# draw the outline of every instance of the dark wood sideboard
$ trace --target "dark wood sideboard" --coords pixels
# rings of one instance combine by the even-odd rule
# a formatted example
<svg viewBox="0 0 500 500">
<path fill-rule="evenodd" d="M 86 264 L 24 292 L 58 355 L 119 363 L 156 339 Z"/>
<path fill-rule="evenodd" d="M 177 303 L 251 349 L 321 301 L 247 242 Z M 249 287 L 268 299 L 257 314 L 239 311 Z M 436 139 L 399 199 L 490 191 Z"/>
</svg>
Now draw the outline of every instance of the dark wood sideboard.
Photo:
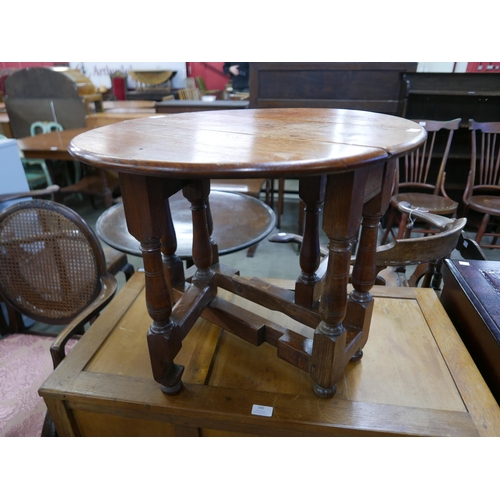
<svg viewBox="0 0 500 500">
<path fill-rule="evenodd" d="M 494 261 L 474 261 L 446 260 L 443 269 L 444 286 L 440 298 L 441 302 L 477 366 L 497 401 L 500 403 L 500 262 Z"/>
<path fill-rule="evenodd" d="M 404 116 L 407 96 L 405 73 L 416 71 L 417 63 L 338 63 L 324 62 L 320 63 L 250 63 L 250 108 L 277 107 L 320 107 L 363 110 Z"/>
</svg>

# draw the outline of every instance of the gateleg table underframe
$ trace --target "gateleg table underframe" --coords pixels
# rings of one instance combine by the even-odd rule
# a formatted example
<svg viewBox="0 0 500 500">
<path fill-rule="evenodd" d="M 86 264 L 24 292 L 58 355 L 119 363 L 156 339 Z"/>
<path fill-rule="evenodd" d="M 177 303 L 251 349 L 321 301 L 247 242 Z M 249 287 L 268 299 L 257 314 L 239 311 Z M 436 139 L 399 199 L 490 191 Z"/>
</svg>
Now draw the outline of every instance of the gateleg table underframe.
<svg viewBox="0 0 500 500">
<path fill-rule="evenodd" d="M 308 372 L 313 380 L 315 393 L 321 397 L 331 397 L 348 362 L 360 358 L 368 337 L 373 301 L 370 290 L 375 280 L 375 251 L 380 220 L 389 203 L 397 158 L 420 146 L 426 135 L 423 127 L 402 118 L 360 111 L 324 109 L 261 109 L 157 116 L 115 124 L 90 131 L 75 138 L 68 149 L 74 157 L 91 165 L 118 171 L 128 231 L 141 243 L 146 279 L 146 304 L 152 322 L 147 336 L 154 377 L 166 394 L 176 394 L 181 390 L 183 368 L 174 362 L 184 339 L 200 315 L 257 345 L 266 342 L 275 346 L 279 357 Z M 300 258 L 301 272 L 293 292 L 270 285 L 256 278 L 241 278 L 236 270 L 226 268 L 218 262 L 217 245 L 211 238 L 212 226 L 209 201 L 210 178 L 299 177 L 299 194 L 305 205 L 305 232 Z M 193 224 L 193 268 L 184 273 L 182 263 L 176 255 L 176 240 L 167 199 L 181 189 L 191 205 Z M 273 310 L 281 312 L 315 330 L 313 341 L 220 298 L 216 292 L 219 287 Z M 323 228 L 329 239 L 329 256 L 325 274 L 318 275 L 320 260 L 318 231 L 319 213 L 324 205 Z M 347 294 L 352 246 L 361 225 L 362 229 L 351 280 L 354 290 Z"/>
</svg>

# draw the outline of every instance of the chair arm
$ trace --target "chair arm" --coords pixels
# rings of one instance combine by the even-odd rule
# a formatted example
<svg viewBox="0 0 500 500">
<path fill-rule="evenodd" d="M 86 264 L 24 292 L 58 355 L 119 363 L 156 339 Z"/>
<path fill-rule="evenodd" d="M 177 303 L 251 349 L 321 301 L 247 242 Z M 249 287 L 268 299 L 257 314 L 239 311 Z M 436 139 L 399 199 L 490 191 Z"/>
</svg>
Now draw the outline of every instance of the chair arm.
<svg viewBox="0 0 500 500">
<path fill-rule="evenodd" d="M 0 195 L 0 203 L 22 198 L 29 197 L 37 197 L 52 194 L 60 190 L 60 186 L 56 185 L 52 185 L 43 189 L 27 191 L 28 192 L 11 193 Z"/>
<path fill-rule="evenodd" d="M 101 292 L 97 298 L 65 327 L 56 338 L 50 349 L 51 355 L 53 360 L 54 370 L 61 362 L 65 356 L 65 347 L 67 343 L 74 334 L 78 332 L 80 327 L 82 326 L 95 316 L 109 303 L 116 293 L 117 287 L 117 282 L 115 277 L 109 274 L 107 274 L 101 278 L 101 283 L 102 287 Z"/>
<path fill-rule="evenodd" d="M 423 220 L 441 229 L 445 229 L 447 225 L 454 220 L 449 218 L 427 212 L 422 211 L 418 209 L 412 209 L 410 204 L 407 202 L 400 202 L 397 206 L 398 210 L 405 213 Z"/>
<path fill-rule="evenodd" d="M 399 239 L 385 245 L 377 247 L 376 258 L 376 266 L 379 270 L 389 266 L 398 266 L 415 265 L 424 262 L 433 262 L 449 255 L 456 247 L 461 233 L 468 219 L 462 218 L 454 220 L 447 219 L 448 223 L 448 227 L 442 232 L 430 236 L 404 239 Z"/>
</svg>

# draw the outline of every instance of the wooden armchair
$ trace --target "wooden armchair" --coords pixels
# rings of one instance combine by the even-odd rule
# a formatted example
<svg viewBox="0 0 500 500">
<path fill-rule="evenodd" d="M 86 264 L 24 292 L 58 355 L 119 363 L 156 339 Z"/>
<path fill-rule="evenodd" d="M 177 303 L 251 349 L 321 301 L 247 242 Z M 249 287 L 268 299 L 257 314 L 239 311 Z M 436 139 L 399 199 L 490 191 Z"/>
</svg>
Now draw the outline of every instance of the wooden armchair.
<svg viewBox="0 0 500 500">
<path fill-rule="evenodd" d="M 422 287 L 439 287 L 440 278 L 433 277 L 436 269 L 440 267 L 442 259 L 448 257 L 457 246 L 463 232 L 467 219 L 452 219 L 434 214 L 411 209 L 409 204 L 400 203 L 397 207 L 400 211 L 427 223 L 432 227 L 435 234 L 424 237 L 398 239 L 390 243 L 377 247 L 376 259 L 377 275 L 385 280 L 387 284 L 395 284 L 399 286 L 417 286 L 422 278 Z M 406 266 L 417 266 L 408 280 L 405 275 Z M 392 275 L 384 278 L 380 272 L 391 267 Z M 393 275 L 397 279 L 394 282 Z"/>
<path fill-rule="evenodd" d="M 467 222 L 465 218 L 457 219 L 451 219 L 441 216 L 411 209 L 407 204 L 401 203 L 397 207 L 401 212 L 422 220 L 434 227 L 435 234 L 431 236 L 397 239 L 387 244 L 377 247 L 376 258 L 377 279 L 376 284 L 396 286 L 417 286 L 420 282 L 422 287 L 430 287 L 435 265 L 444 258 L 448 257 L 451 253 L 460 243 L 465 252 L 463 229 Z M 286 233 L 278 233 L 268 239 L 273 242 L 283 243 L 292 242 L 301 244 L 303 240 L 302 236 Z M 328 249 L 320 246 L 320 251 L 323 259 L 317 272 L 318 276 L 322 276 L 326 268 Z M 406 277 L 406 266 L 417 266 L 409 278 Z"/>
<path fill-rule="evenodd" d="M 13 204 L 0 213 L 0 296 L 7 305 L 9 322 L 7 335 L 0 338 L 0 367 L 11 376 L 4 378 L 1 387 L 0 435 L 50 435 L 52 426 L 43 401 L 37 394 L 38 389 L 53 369 L 63 361 L 66 347 L 72 336 L 84 334 L 84 325 L 97 317 L 99 313 L 111 300 L 117 289 L 116 278 L 107 272 L 104 253 L 95 233 L 79 215 L 64 205 L 45 200 L 32 200 Z M 26 319 L 50 325 L 65 325 L 56 338 L 32 331 L 26 332 Z"/>
</svg>

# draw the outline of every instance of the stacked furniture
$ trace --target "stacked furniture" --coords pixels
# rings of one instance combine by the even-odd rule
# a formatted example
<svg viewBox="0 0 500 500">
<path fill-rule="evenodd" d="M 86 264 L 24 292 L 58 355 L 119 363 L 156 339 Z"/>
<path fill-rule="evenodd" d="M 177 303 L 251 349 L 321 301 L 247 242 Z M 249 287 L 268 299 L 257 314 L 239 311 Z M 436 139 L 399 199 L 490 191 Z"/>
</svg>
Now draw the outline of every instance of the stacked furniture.
<svg viewBox="0 0 500 500">
<path fill-rule="evenodd" d="M 415 73 L 409 72 L 405 76 L 408 82 L 408 94 L 406 112 L 406 117 L 410 119 L 447 120 L 461 118 L 460 128 L 455 132 L 449 155 L 445 189 L 453 200 L 461 200 L 466 186 L 470 166 L 471 150 L 471 135 L 469 129 L 469 121 L 473 120 L 477 122 L 500 122 L 500 73 Z M 442 152 L 445 146 L 443 142 L 438 145 Z"/>
<path fill-rule="evenodd" d="M 13 137 L 18 138 L 29 136 L 32 123 L 39 121 L 58 122 L 65 129 L 85 127 L 85 116 L 91 112 L 91 103 L 96 111 L 102 111 L 102 95 L 98 93 L 90 80 L 77 70 L 56 68 L 38 67 L 36 68 L 27 68 L 13 72 L 5 81 L 5 93 L 4 99 L 9 119 Z"/>
</svg>

